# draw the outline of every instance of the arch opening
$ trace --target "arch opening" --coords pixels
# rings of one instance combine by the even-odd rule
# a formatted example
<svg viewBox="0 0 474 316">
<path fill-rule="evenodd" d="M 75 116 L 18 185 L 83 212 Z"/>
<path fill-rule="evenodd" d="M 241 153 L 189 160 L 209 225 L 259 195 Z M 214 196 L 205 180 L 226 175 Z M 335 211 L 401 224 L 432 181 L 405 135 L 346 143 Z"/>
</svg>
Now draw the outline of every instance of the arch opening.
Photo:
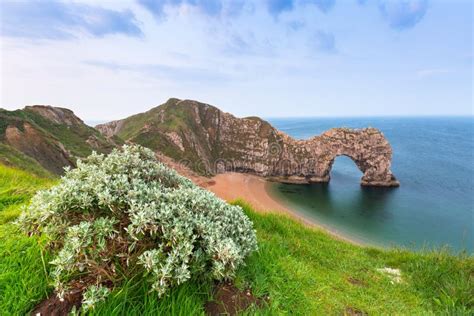
<svg viewBox="0 0 474 316">
<path fill-rule="evenodd" d="M 337 178 L 343 178 L 350 179 L 355 181 L 359 181 L 364 175 L 365 170 L 358 161 L 349 155 L 342 154 L 340 155 L 336 155 L 332 160 L 329 167 L 328 174 L 330 179 Z"/>
</svg>

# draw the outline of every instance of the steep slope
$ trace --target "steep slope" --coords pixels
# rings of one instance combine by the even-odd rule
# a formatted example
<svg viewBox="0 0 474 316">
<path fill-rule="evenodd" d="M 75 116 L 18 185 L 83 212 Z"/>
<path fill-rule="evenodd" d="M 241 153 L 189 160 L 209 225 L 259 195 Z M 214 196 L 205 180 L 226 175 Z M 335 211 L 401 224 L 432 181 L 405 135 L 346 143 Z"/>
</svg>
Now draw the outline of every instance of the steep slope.
<svg viewBox="0 0 474 316">
<path fill-rule="evenodd" d="M 62 174 L 64 166 L 74 166 L 77 158 L 89 155 L 93 150 L 103 153 L 108 153 L 115 146 L 114 139 L 108 139 L 102 136 L 97 130 L 88 126 L 71 111 L 67 109 L 48 106 L 34 105 L 36 106 L 28 106 L 21 110 L 11 111 L 0 109 L 0 161 L 5 164 L 14 166 L 41 174 L 47 171 L 57 175 Z"/>
<path fill-rule="evenodd" d="M 108 137 L 118 136 L 124 140 L 140 144 L 162 153 L 188 166 L 195 171 L 202 174 L 212 174 L 230 171 L 252 173 L 279 181 L 296 183 L 325 182 L 329 181 L 331 168 L 335 158 L 340 155 L 349 156 L 363 173 L 362 184 L 373 186 L 395 186 L 400 185 L 390 170 L 392 151 L 390 145 L 381 132 L 374 128 L 359 129 L 335 128 L 308 140 L 296 140 L 272 127 L 268 122 L 257 117 L 237 118 L 210 105 L 190 100 L 181 100 L 173 98 L 162 105 L 140 114 L 121 120 L 99 125 L 96 128 Z"/>
</svg>

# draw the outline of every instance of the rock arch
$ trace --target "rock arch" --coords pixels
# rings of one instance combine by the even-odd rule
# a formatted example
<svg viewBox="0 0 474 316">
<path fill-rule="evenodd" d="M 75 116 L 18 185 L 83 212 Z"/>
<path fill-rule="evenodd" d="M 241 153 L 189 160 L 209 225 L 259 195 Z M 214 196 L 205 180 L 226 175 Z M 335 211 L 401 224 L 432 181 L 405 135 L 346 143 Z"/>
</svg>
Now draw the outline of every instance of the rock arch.
<svg viewBox="0 0 474 316">
<path fill-rule="evenodd" d="M 374 128 L 355 129 L 341 128 L 334 128 L 320 135 L 307 140 L 301 141 L 294 140 L 287 136 L 285 140 L 286 145 L 283 154 L 293 159 L 300 168 L 291 170 L 275 170 L 267 175 L 277 181 L 297 183 L 328 182 L 330 179 L 330 172 L 337 156 L 346 156 L 353 160 L 357 167 L 363 174 L 361 181 L 361 185 L 368 186 L 398 186 L 399 183 L 390 170 L 392 157 L 392 150 L 390 144 L 379 130 Z"/>
<path fill-rule="evenodd" d="M 331 129 L 322 135 L 330 140 L 331 145 L 328 150 L 335 155 L 332 159 L 331 168 L 336 157 L 342 155 L 347 156 L 352 159 L 363 175 L 361 180 L 361 184 L 367 186 L 398 186 L 399 183 L 390 170 L 392 158 L 392 150 L 390 144 L 384 136 L 379 130 L 374 128 L 356 129 Z"/>
</svg>

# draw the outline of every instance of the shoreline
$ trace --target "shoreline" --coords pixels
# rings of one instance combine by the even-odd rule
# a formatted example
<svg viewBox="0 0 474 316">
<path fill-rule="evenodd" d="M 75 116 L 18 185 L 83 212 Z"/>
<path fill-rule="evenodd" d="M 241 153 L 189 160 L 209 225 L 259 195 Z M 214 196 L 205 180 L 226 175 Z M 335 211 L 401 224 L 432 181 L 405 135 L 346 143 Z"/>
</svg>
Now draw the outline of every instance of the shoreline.
<svg viewBox="0 0 474 316">
<path fill-rule="evenodd" d="M 229 202 L 241 199 L 252 206 L 257 211 L 263 213 L 271 213 L 284 214 L 308 227 L 319 229 L 327 233 L 336 239 L 360 246 L 370 246 L 370 245 L 354 238 L 349 237 L 339 232 L 329 228 L 322 224 L 307 218 L 286 206 L 284 203 L 274 196 L 270 191 L 271 182 L 263 178 L 251 174 L 233 173 L 223 173 L 215 176 L 205 181 L 197 181 L 200 186 L 212 192 L 221 198 Z"/>
</svg>

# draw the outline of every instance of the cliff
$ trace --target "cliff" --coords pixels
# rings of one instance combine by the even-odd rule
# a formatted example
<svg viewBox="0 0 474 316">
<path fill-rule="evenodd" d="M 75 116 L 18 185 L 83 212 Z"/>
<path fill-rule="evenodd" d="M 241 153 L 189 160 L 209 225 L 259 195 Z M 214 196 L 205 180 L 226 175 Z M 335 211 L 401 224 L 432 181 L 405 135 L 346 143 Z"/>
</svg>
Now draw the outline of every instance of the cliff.
<svg viewBox="0 0 474 316">
<path fill-rule="evenodd" d="M 361 184 L 368 186 L 399 186 L 398 182 L 390 170 L 392 154 L 391 146 L 380 131 L 374 128 L 357 129 L 335 128 L 307 140 L 297 140 L 276 129 L 267 122 L 257 117 L 239 118 L 221 111 L 214 106 L 190 100 L 181 100 L 172 98 L 162 105 L 140 114 L 121 120 L 99 125 L 95 127 L 104 135 L 109 138 L 117 136 L 126 141 L 137 143 L 169 156 L 199 173 L 209 175 L 231 171 L 251 173 L 281 182 L 297 183 L 328 182 L 330 178 L 330 170 L 336 157 L 342 155 L 349 156 L 363 173 Z"/>
<path fill-rule="evenodd" d="M 70 110 L 62 108 L 39 105 L 34 106 L 28 106 L 21 110 L 11 111 L 0 109 L 0 159 L 3 163 L 24 169 L 28 169 L 33 164 L 35 170 L 46 171 L 57 175 L 62 174 L 64 167 L 69 166 L 74 167 L 77 158 L 88 156 L 93 150 L 98 152 L 109 153 L 115 145 L 114 138 L 106 138 L 93 128 L 88 126 Z"/>
</svg>

